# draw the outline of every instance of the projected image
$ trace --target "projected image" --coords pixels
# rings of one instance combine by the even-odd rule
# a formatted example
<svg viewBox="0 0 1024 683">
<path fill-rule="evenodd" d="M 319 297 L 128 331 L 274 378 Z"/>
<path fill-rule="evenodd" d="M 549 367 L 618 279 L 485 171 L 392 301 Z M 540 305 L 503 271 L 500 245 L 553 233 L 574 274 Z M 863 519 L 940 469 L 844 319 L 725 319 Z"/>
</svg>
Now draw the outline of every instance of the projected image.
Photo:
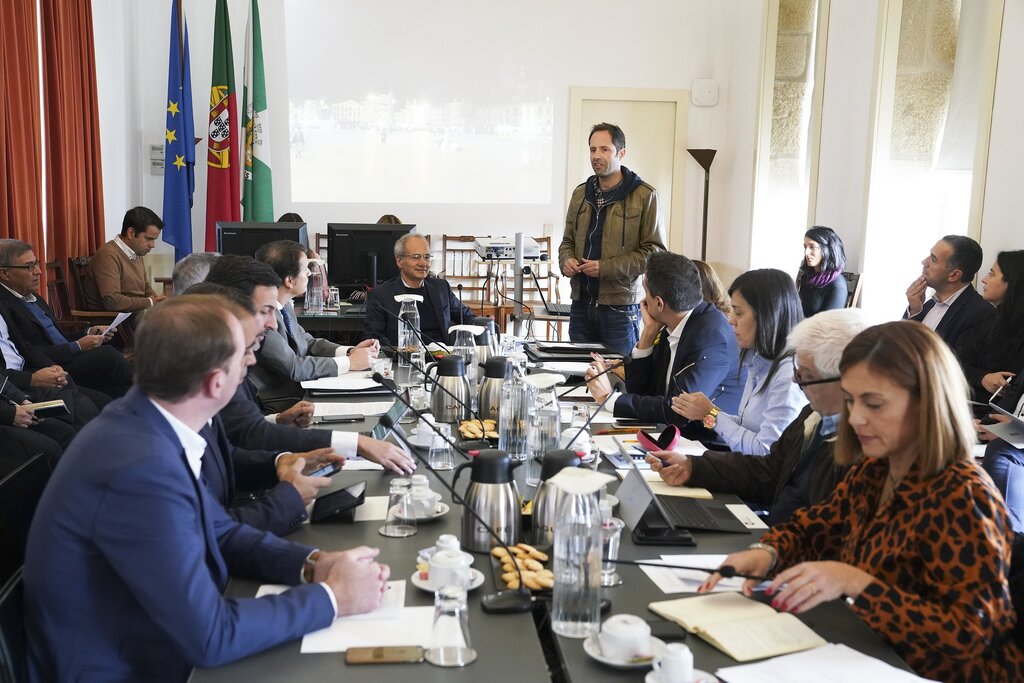
<svg viewBox="0 0 1024 683">
<path fill-rule="evenodd" d="M 400 102 L 390 95 L 370 95 L 358 101 L 350 99 L 338 102 L 308 101 L 290 106 L 290 144 L 293 201 L 306 202 L 395 202 L 394 187 L 402 187 L 401 202 L 537 203 L 550 202 L 553 105 L 549 102 L 482 105 L 455 101 L 440 103 L 411 100 Z"/>
</svg>

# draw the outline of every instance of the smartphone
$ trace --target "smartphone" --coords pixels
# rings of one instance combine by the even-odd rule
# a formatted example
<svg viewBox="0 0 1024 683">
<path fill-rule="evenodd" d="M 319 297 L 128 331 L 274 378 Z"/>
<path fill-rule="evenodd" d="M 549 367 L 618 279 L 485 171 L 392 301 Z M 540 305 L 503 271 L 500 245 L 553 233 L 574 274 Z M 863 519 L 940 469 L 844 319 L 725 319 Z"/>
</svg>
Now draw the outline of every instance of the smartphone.
<svg viewBox="0 0 1024 683">
<path fill-rule="evenodd" d="M 340 472 L 342 468 L 342 464 L 335 462 L 331 462 L 309 473 L 307 476 L 314 477 L 328 477 Z"/>
<path fill-rule="evenodd" d="M 424 661 L 424 649 L 420 646 L 390 646 L 386 647 L 351 647 L 346 650 L 346 663 L 351 664 L 409 663 L 419 663 Z"/>
<path fill-rule="evenodd" d="M 363 421 L 365 419 L 363 415 L 347 414 L 341 415 L 326 415 L 320 418 L 322 423 L 354 423 Z"/>
</svg>

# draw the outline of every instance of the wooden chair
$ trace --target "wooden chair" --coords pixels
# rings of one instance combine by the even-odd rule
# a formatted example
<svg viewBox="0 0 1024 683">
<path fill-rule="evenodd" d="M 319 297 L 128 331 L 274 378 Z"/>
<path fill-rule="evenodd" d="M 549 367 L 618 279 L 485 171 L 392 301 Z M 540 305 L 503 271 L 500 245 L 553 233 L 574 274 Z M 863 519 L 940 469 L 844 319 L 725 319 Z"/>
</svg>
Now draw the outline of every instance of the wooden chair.
<svg viewBox="0 0 1024 683">
<path fill-rule="evenodd" d="M 860 307 L 862 288 L 862 273 L 844 272 L 841 274 L 847 280 L 848 293 L 846 305 L 847 308 L 856 307 Z"/>
<path fill-rule="evenodd" d="M 73 288 L 67 288 L 67 298 L 70 302 L 70 318 L 87 321 L 94 320 L 98 324 L 109 323 L 117 316 L 118 312 L 102 310 L 98 288 L 88 268 L 90 257 L 70 257 L 68 260 Z M 125 325 L 118 328 L 117 337 L 121 342 L 120 346 L 126 351 L 130 350 L 133 339 L 133 325 Z"/>
<path fill-rule="evenodd" d="M 46 262 L 47 276 L 47 283 L 46 300 L 54 314 L 59 328 L 67 334 L 73 334 L 92 324 L 89 320 L 75 320 L 71 314 L 72 309 L 63 270 L 59 262 Z"/>
<path fill-rule="evenodd" d="M 480 317 L 496 313 L 493 289 L 493 281 L 486 278 L 486 265 L 481 262 L 474 246 L 476 236 L 456 236 L 442 235 L 441 270 L 437 275 L 447 280 L 454 291 L 458 289 L 458 285 L 462 284 L 462 300 L 469 308 L 478 309 Z"/>
</svg>

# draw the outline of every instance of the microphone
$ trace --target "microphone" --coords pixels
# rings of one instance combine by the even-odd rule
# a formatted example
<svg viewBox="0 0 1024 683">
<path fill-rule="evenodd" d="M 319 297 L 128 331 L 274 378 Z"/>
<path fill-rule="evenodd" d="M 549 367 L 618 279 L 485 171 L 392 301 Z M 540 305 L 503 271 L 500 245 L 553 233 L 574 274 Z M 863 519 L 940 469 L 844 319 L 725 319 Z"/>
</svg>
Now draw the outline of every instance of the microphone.
<svg viewBox="0 0 1024 683">
<path fill-rule="evenodd" d="M 423 412 L 416 409 L 398 392 L 385 379 L 379 372 L 375 372 L 371 377 L 372 380 L 380 384 L 408 407 L 417 419 L 422 418 Z M 453 448 L 467 459 L 471 458 L 469 454 L 465 449 L 458 446 L 456 442 L 444 436 L 432 421 L 427 420 L 426 422 L 434 432 Z M 444 387 L 439 384 L 434 385 L 439 388 L 455 400 L 459 402 L 459 399 L 453 395 Z"/>
<path fill-rule="evenodd" d="M 400 430 L 393 430 L 394 422 L 389 414 L 381 417 L 380 422 L 394 434 L 419 462 L 423 464 L 447 490 L 451 494 L 453 502 L 457 503 L 463 507 L 464 512 L 469 513 L 509 555 L 514 557 L 508 546 L 490 525 L 471 507 L 467 505 L 464 499 L 445 478 L 440 475 L 412 446 Z M 484 596 L 481 600 L 481 608 L 488 613 L 516 613 L 532 610 L 533 596 L 525 586 L 519 565 L 516 561 L 514 565 L 519 580 L 520 588 L 513 590 L 501 590 L 493 594 Z M 414 413 L 419 414 L 399 393 L 395 392 L 396 398 L 407 405 Z M 435 431 L 437 427 L 428 422 Z"/>
<path fill-rule="evenodd" d="M 618 367 L 627 365 L 633 361 L 632 356 L 624 356 L 620 362 L 611 365 L 604 370 L 592 376 L 590 380 L 598 378 L 613 371 Z M 564 398 L 578 387 L 580 385 L 572 385 L 574 386 L 558 396 L 559 399 Z"/>
<path fill-rule="evenodd" d="M 464 307 L 462 298 L 463 288 L 463 284 L 459 283 L 457 286 L 459 303 L 460 303 L 460 325 L 464 325 Z"/>
<path fill-rule="evenodd" d="M 644 566 L 654 566 L 673 569 L 680 569 L 703 572 L 708 574 L 717 573 L 724 578 L 740 578 L 759 581 L 772 581 L 770 577 L 763 576 L 738 572 L 735 567 L 728 565 L 723 565 L 715 569 L 711 569 L 704 567 L 686 566 L 650 561 L 620 560 L 615 559 L 603 558 L 602 562 L 609 562 L 614 564 Z"/>
<path fill-rule="evenodd" d="M 428 345 L 421 333 L 417 328 L 410 326 L 410 328 L 423 346 L 425 352 Z M 379 308 L 400 322 L 404 320 L 397 314 L 383 306 Z M 434 343 L 436 343 L 443 348 L 446 352 L 451 353 L 451 349 L 445 344 L 439 341 Z"/>
</svg>

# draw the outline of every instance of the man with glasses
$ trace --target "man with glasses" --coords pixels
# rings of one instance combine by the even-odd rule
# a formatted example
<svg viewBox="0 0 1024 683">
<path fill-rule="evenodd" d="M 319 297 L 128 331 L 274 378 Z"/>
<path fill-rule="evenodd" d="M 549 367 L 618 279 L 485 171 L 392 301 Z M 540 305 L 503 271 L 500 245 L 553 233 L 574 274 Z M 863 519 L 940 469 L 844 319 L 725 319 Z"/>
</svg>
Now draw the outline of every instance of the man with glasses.
<svg viewBox="0 0 1024 683">
<path fill-rule="evenodd" d="M 702 457 L 691 458 L 674 452 L 658 451 L 647 454 L 652 467 L 667 484 L 701 487 L 718 492 L 735 494 L 758 507 L 769 509 L 768 524 L 773 525 L 788 520 L 796 509 L 817 503 L 827 497 L 845 473 L 845 469 L 835 465 L 832 455 L 838 422 L 843 408 L 844 396 L 840 386 L 839 363 L 846 345 L 868 325 L 860 309 L 850 308 L 822 312 L 799 323 L 790 333 L 788 344 L 794 351 L 794 380 L 804 392 L 810 403 L 784 431 L 766 456 L 745 455 L 740 453 L 707 451 Z"/>
<path fill-rule="evenodd" d="M 99 391 L 111 398 L 123 396 L 132 385 L 133 368 L 118 350 L 104 343 L 110 340 L 112 332 L 101 326 L 84 327 L 70 337 L 61 330 L 47 302 L 37 295 L 42 267 L 30 244 L 15 239 L 1 239 L 0 244 L 0 301 L 8 307 L 11 321 L 18 329 L 25 343 L 37 348 L 54 363 L 63 367 L 79 385 Z"/>
<path fill-rule="evenodd" d="M 305 295 L 310 271 L 309 260 L 304 247 L 296 242 L 284 240 L 265 244 L 256 254 L 256 260 L 270 266 L 282 281 L 278 291 L 277 329 L 268 333 L 257 355 L 257 364 L 249 374 L 260 391 L 261 401 L 279 403 L 276 408 L 285 409 L 299 401 L 303 393 L 299 382 L 326 377 L 336 377 L 351 371 L 368 370 L 379 353 L 379 344 L 374 341 L 364 342 L 355 347 L 342 346 L 321 338 L 316 338 L 304 330 L 298 322 L 292 302 L 293 298 Z"/>
<path fill-rule="evenodd" d="M 448 343 L 448 330 L 451 325 L 463 322 L 469 324 L 476 315 L 456 297 L 447 281 L 430 276 L 431 253 L 429 244 L 424 237 L 409 232 L 395 242 L 394 252 L 400 275 L 374 288 L 367 298 L 364 337 L 395 346 L 398 342 L 398 313 L 400 306 L 394 296 L 409 294 L 419 295 L 423 299 L 418 304 L 421 333 L 427 343 L 433 342 Z"/>
</svg>

